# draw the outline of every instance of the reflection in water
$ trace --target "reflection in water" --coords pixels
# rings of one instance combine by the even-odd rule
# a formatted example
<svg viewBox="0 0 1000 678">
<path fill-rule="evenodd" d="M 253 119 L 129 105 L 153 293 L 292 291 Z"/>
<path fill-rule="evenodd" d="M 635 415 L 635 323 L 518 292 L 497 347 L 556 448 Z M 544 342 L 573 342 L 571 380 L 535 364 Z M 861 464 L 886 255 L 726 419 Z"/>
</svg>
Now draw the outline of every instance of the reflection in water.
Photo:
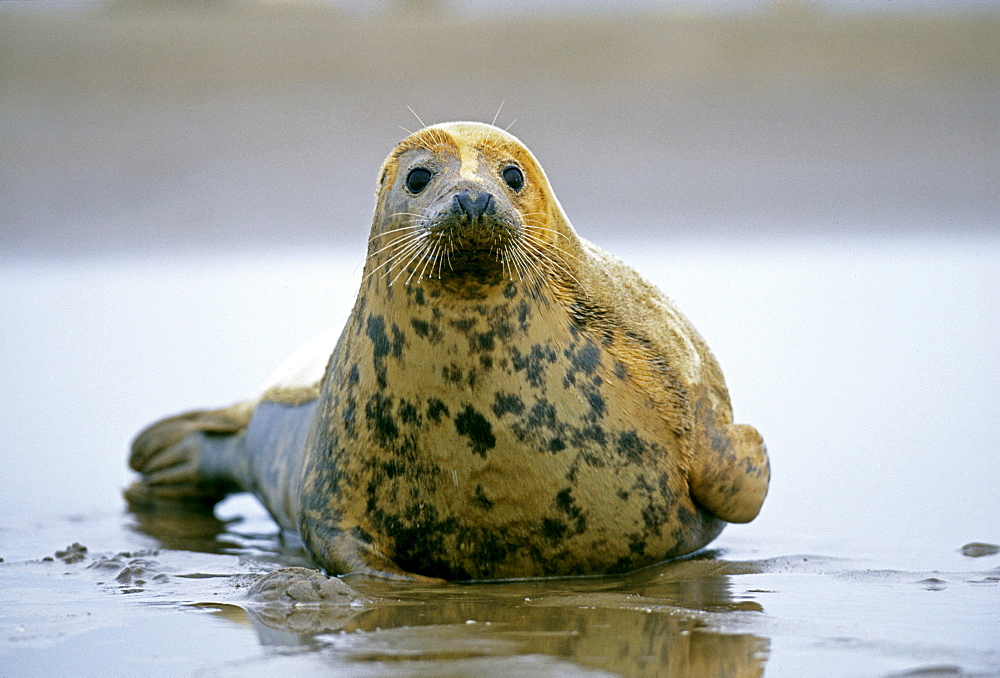
<svg viewBox="0 0 1000 678">
<path fill-rule="evenodd" d="M 197 507 L 193 505 L 172 505 L 166 503 L 148 505 L 142 508 L 132 505 L 130 515 L 134 518 L 133 529 L 154 538 L 165 548 L 211 554 L 251 555 L 253 559 L 266 563 L 275 563 L 285 567 L 296 566 L 313 566 L 310 558 L 297 537 L 276 532 L 257 533 L 241 530 L 242 522 L 240 518 L 222 520 L 209 508 Z"/>
<path fill-rule="evenodd" d="M 757 603 L 732 599 L 728 575 L 760 570 L 754 563 L 725 562 L 709 551 L 623 576 L 431 585 L 391 582 L 356 575 L 334 580 L 341 595 L 337 603 L 306 604 L 242 601 L 239 606 L 207 604 L 228 620 L 252 625 L 262 646 L 293 646 L 315 652 L 332 663 L 419 661 L 431 674 L 456 660 L 542 655 L 628 676 L 762 676 L 769 645 L 768 640 L 752 634 L 720 633 L 717 627 L 739 625 L 740 615 L 763 611 Z M 159 540 L 166 547 L 213 553 L 240 553 L 260 564 L 275 563 L 285 568 L 303 564 L 307 557 L 300 547 L 283 544 L 279 537 L 241 534 L 235 521 L 223 521 L 206 512 L 165 510 L 134 512 L 136 529 Z"/>
<path fill-rule="evenodd" d="M 614 581 L 614 593 L 602 579 L 553 580 L 554 594 L 545 593 L 546 582 L 515 582 L 417 588 L 379 582 L 355 582 L 361 591 L 380 590 L 387 595 L 375 598 L 361 611 L 342 606 L 246 606 L 263 643 L 281 642 L 316 647 L 337 662 L 418 660 L 431 663 L 467 658 L 538 654 L 571 661 L 577 664 L 634 676 L 762 676 L 769 641 L 752 634 L 718 633 L 713 626 L 713 616 L 702 611 L 730 604 L 726 576 L 711 575 L 706 578 L 683 578 L 671 588 L 695 608 L 678 607 L 674 600 L 626 592 L 637 583 L 626 577 Z M 667 564 L 656 568 L 669 580 L 672 564 Z M 342 633 L 327 637 L 332 630 Z"/>
</svg>

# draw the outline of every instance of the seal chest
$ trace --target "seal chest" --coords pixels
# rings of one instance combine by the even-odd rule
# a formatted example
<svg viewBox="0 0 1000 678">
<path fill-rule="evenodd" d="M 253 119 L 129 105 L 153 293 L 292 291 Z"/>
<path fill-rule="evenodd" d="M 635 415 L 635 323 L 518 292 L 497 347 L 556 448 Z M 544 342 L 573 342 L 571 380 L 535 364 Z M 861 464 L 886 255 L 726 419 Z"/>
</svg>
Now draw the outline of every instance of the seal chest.
<svg viewBox="0 0 1000 678">
<path fill-rule="evenodd" d="M 365 571 L 386 576 L 427 576 L 468 579 L 621 572 L 694 551 L 713 539 L 727 522 L 752 520 L 761 506 L 768 482 L 767 456 L 759 435 L 751 427 L 733 425 L 722 373 L 701 338 L 666 298 L 628 266 L 575 235 L 535 158 L 516 138 L 487 124 L 452 123 L 424 129 L 399 143 L 382 168 L 364 278 L 356 303 L 319 384 L 280 384 L 259 400 L 247 427 L 222 451 L 195 443 L 216 478 L 255 492 L 301 536 L 317 561 L 331 572 Z M 277 424 L 291 431 L 280 444 L 264 443 Z M 282 375 L 310 374 L 295 363 Z M 290 410 L 274 425 L 277 404 Z"/>
</svg>

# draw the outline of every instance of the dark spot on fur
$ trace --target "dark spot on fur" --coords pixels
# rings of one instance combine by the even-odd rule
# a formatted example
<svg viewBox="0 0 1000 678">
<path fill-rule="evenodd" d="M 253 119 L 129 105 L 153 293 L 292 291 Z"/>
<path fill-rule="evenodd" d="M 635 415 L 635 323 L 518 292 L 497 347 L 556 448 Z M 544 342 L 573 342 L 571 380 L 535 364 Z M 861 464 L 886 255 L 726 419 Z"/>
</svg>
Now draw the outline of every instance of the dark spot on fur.
<svg viewBox="0 0 1000 678">
<path fill-rule="evenodd" d="M 405 400 L 401 400 L 398 407 L 397 415 L 402 423 L 420 425 L 420 416 L 415 406 Z"/>
<path fill-rule="evenodd" d="M 557 453 L 565 449 L 566 445 L 562 438 L 558 437 L 553 437 L 549 442 L 548 448 L 551 453 Z"/>
<path fill-rule="evenodd" d="M 411 321 L 411 325 L 419 337 L 424 338 L 428 338 L 430 331 L 430 324 L 426 321 L 414 317 Z"/>
<path fill-rule="evenodd" d="M 605 401 L 602 395 L 598 392 L 594 391 L 587 394 L 587 399 L 591 409 L 591 415 L 596 418 L 604 417 L 605 411 Z"/>
<path fill-rule="evenodd" d="M 384 446 L 398 437 L 399 431 L 391 412 L 392 408 L 392 399 L 378 394 L 371 396 L 366 404 L 365 413 L 369 429 L 375 433 L 379 444 Z"/>
<path fill-rule="evenodd" d="M 586 518 L 579 506 L 575 504 L 575 500 L 572 494 L 571 488 L 565 488 L 557 493 L 555 503 L 558 510 L 559 510 L 576 523 L 575 530 L 575 534 L 580 534 L 586 531 Z"/>
<path fill-rule="evenodd" d="M 554 406 L 545 399 L 540 399 L 531 409 L 526 423 L 528 430 L 544 427 L 551 429 L 556 428 L 556 412 Z"/>
<path fill-rule="evenodd" d="M 417 286 L 414 295 L 414 299 L 417 305 L 424 305 L 426 302 L 424 291 L 422 287 Z"/>
<path fill-rule="evenodd" d="M 631 463 L 640 463 L 646 454 L 647 449 L 645 444 L 639 437 L 634 430 L 629 432 L 620 434 L 617 444 L 618 452 L 627 458 Z"/>
<path fill-rule="evenodd" d="M 475 489 L 472 501 L 473 503 L 483 510 L 488 511 L 493 508 L 493 503 L 485 494 L 482 485 L 477 485 Z"/>
<path fill-rule="evenodd" d="M 442 415 L 449 417 L 450 413 L 446 405 L 440 400 L 436 398 L 429 398 L 427 402 L 427 418 L 436 423 L 440 423 Z"/>
<path fill-rule="evenodd" d="M 506 307 L 502 307 L 497 311 L 503 311 L 491 315 L 489 319 L 490 332 L 493 333 L 494 337 L 502 341 L 508 340 L 513 335 L 514 331 L 508 320 L 509 312 Z"/>
<path fill-rule="evenodd" d="M 572 485 L 576 485 L 576 480 L 578 469 L 578 465 L 575 461 L 570 467 L 565 476 L 566 481 Z"/>
<path fill-rule="evenodd" d="M 627 371 L 625 365 L 619 361 L 615 361 L 614 368 L 614 373 L 615 377 L 621 380 L 625 379 L 627 375 Z"/>
<path fill-rule="evenodd" d="M 597 346 L 592 342 L 588 340 L 582 348 L 574 353 L 571 358 L 572 364 L 575 369 L 580 370 L 591 376 L 600 363 L 600 352 Z"/>
<path fill-rule="evenodd" d="M 474 353 L 475 352 L 492 351 L 494 348 L 494 333 L 492 330 L 484 333 L 472 333 L 470 337 L 470 346 Z"/>
<path fill-rule="evenodd" d="M 384 389 L 387 384 L 386 375 L 385 358 L 389 354 L 391 347 L 388 336 L 385 331 L 385 323 L 382 316 L 371 315 L 368 319 L 366 333 L 371 340 L 374 366 L 376 373 L 376 377 L 379 388 Z"/>
<path fill-rule="evenodd" d="M 493 360 L 491 356 L 487 355 L 481 355 L 479 358 L 480 365 L 481 365 L 484 371 L 488 371 L 492 369 L 493 365 Z"/>
<path fill-rule="evenodd" d="M 522 301 L 518 306 L 518 322 L 522 329 L 526 327 L 528 318 L 530 317 L 531 309 L 530 305 L 526 301 Z"/>
<path fill-rule="evenodd" d="M 551 347 L 535 344 L 527 355 L 523 354 L 515 347 L 511 347 L 511 364 L 514 370 L 518 372 L 523 371 L 530 385 L 535 388 L 541 387 L 544 377 L 546 362 L 550 363 L 555 362 L 556 356 Z"/>
<path fill-rule="evenodd" d="M 619 489 L 616 493 L 619 498 L 623 501 L 628 501 L 630 496 L 629 492 L 623 489 Z"/>
<path fill-rule="evenodd" d="M 358 366 L 355 362 L 351 367 L 349 371 L 348 376 L 347 382 L 349 386 L 355 386 L 359 383 L 360 379 Z"/>
<path fill-rule="evenodd" d="M 355 426 L 357 403 L 353 396 L 349 396 L 346 400 L 346 404 L 342 412 L 341 417 L 345 432 L 353 439 L 357 435 Z"/>
<path fill-rule="evenodd" d="M 503 291 L 503 296 L 508 299 L 513 299 L 517 294 L 517 289 L 516 285 L 512 282 L 508 282 Z"/>
<path fill-rule="evenodd" d="M 640 557 L 645 554 L 646 545 L 646 541 L 637 536 L 633 536 L 629 542 L 629 549 L 632 554 Z"/>
<path fill-rule="evenodd" d="M 495 566 L 503 562 L 517 546 L 504 541 L 502 536 L 493 531 L 479 530 L 475 532 L 478 546 L 476 553 L 476 560 L 482 574 L 489 574 L 495 571 Z M 479 578 L 484 578 L 481 574 Z"/>
<path fill-rule="evenodd" d="M 405 570 L 422 573 L 432 576 L 460 578 L 469 578 L 467 572 L 447 566 L 442 557 L 445 551 L 446 537 L 456 532 L 459 528 L 459 521 L 453 517 L 441 519 L 432 505 L 411 504 L 400 514 L 390 514 L 383 511 L 376 511 L 373 517 L 391 541 L 397 563 Z"/>
<path fill-rule="evenodd" d="M 567 531 L 567 526 L 563 521 L 547 518 L 542 519 L 541 529 L 543 536 L 548 540 L 554 542 L 560 541 L 565 535 Z"/>
<path fill-rule="evenodd" d="M 465 318 L 455 321 L 451 321 L 452 326 L 463 333 L 467 333 L 475 326 L 476 322 L 476 318 Z"/>
<path fill-rule="evenodd" d="M 581 445 L 587 442 L 591 442 L 595 443 L 603 449 L 607 444 L 605 431 L 602 427 L 596 424 L 592 424 L 575 431 L 573 441 L 575 445 Z"/>
<path fill-rule="evenodd" d="M 391 349 L 389 340 L 385 330 L 385 323 L 383 317 L 374 315 L 368 317 L 367 328 L 366 332 L 373 344 L 373 353 L 376 359 L 387 357 Z"/>
<path fill-rule="evenodd" d="M 468 437 L 470 446 L 475 453 L 485 457 L 487 450 L 495 448 L 496 440 L 489 421 L 471 406 L 467 406 L 464 410 L 457 415 L 455 419 L 456 428 L 459 434 Z"/>
<path fill-rule="evenodd" d="M 701 528 L 701 522 L 696 514 L 688 508 L 679 505 L 675 512 L 675 513 L 680 523 L 692 533 Z"/>
<path fill-rule="evenodd" d="M 667 509 L 662 503 L 656 502 L 650 502 L 642 511 L 643 520 L 647 530 L 657 535 L 661 534 L 661 528 L 669 519 L 669 515 Z"/>
<path fill-rule="evenodd" d="M 442 375 L 446 381 L 455 384 L 460 384 L 463 380 L 463 375 L 462 370 L 454 363 L 442 367 Z"/>
<path fill-rule="evenodd" d="M 508 395 L 497 391 L 492 409 L 493 413 L 499 418 L 506 414 L 520 415 L 524 411 L 525 406 L 519 395 L 513 394 Z"/>
<path fill-rule="evenodd" d="M 381 467 L 384 474 L 387 479 L 391 480 L 399 475 L 404 475 L 406 469 L 405 465 L 394 459 L 390 459 L 381 463 Z"/>
<path fill-rule="evenodd" d="M 401 329 L 393 322 L 392 329 L 391 327 L 393 336 L 391 349 L 393 357 L 400 361 L 403 356 L 403 350 L 405 343 L 405 335 Z"/>
</svg>

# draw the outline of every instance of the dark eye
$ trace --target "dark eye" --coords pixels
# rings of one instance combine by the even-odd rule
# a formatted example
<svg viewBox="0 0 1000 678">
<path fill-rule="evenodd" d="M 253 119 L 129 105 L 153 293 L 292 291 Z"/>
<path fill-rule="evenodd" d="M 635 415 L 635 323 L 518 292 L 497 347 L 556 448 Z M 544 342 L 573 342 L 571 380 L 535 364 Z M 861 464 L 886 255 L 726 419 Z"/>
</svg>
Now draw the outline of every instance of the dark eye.
<svg viewBox="0 0 1000 678">
<path fill-rule="evenodd" d="M 407 177 L 406 182 L 407 189 L 412 193 L 416 194 L 421 192 L 428 184 L 432 176 L 431 171 L 425 168 L 419 167 L 410 171 Z"/>
<path fill-rule="evenodd" d="M 516 191 L 522 188 L 524 181 L 523 175 L 520 169 L 515 166 L 507 166 L 502 172 L 502 177 L 506 184 L 512 189 Z"/>
</svg>

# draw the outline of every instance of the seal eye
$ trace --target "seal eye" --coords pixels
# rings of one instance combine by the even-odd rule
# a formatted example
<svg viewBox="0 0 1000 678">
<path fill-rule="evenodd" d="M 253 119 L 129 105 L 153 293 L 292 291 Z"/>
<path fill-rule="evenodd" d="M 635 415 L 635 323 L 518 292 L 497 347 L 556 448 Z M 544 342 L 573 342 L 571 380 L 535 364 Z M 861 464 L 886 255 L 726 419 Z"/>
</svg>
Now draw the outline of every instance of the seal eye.
<svg viewBox="0 0 1000 678">
<path fill-rule="evenodd" d="M 505 182 L 511 189 L 516 191 L 522 188 L 524 181 L 523 175 L 520 169 L 515 166 L 508 166 L 501 173 Z"/>
<path fill-rule="evenodd" d="M 406 179 L 406 188 L 412 193 L 416 194 L 421 192 L 427 185 L 432 177 L 432 173 L 426 168 L 419 167 L 411 170 Z"/>
</svg>

